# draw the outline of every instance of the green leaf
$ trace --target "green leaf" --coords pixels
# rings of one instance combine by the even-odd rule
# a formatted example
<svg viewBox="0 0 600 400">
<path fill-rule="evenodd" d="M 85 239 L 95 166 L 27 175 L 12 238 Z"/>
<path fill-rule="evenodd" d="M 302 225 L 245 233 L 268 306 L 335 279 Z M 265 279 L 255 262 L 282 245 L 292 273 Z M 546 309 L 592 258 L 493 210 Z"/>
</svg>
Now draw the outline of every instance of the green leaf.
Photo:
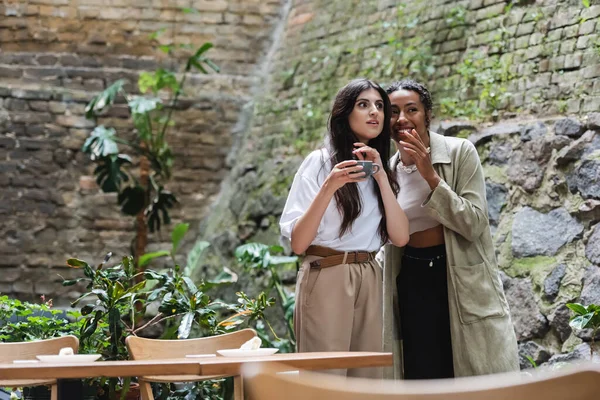
<svg viewBox="0 0 600 400">
<path fill-rule="evenodd" d="M 581 304 L 577 303 L 566 303 L 566 306 L 573 311 L 578 315 L 583 315 L 587 313 L 588 312 L 586 308 L 586 307 Z"/>
<path fill-rule="evenodd" d="M 295 263 L 298 259 L 298 257 L 294 256 L 271 256 L 269 261 L 270 265 L 275 265 L 286 264 Z"/>
<path fill-rule="evenodd" d="M 533 367 L 533 368 L 537 368 L 537 364 L 533 358 L 531 356 L 527 355 L 525 356 L 526 358 Z"/>
<path fill-rule="evenodd" d="M 234 253 L 236 258 L 241 259 L 248 257 L 251 257 L 255 259 L 262 259 L 265 253 L 269 251 L 269 246 L 261 243 L 247 243 L 236 248 Z"/>
<path fill-rule="evenodd" d="M 219 73 L 220 71 L 220 67 L 216 65 L 213 61 L 207 58 L 204 61 L 208 66 L 216 72 Z"/>
<path fill-rule="evenodd" d="M 134 294 L 134 295 L 140 291 L 145 287 L 146 283 L 146 281 L 141 281 L 134 285 L 130 288 L 126 290 L 126 294 Z"/>
<path fill-rule="evenodd" d="M 85 279 L 86 278 L 76 278 L 78 279 L 70 280 L 64 280 L 62 283 L 63 286 L 70 286 L 74 285 L 79 282 Z"/>
<path fill-rule="evenodd" d="M 276 245 L 271 245 L 273 246 L 269 246 L 269 252 L 274 254 L 275 253 L 279 253 L 284 251 L 284 248 L 282 246 Z"/>
<path fill-rule="evenodd" d="M 101 188 L 106 193 L 119 192 L 121 182 L 130 180 L 128 176 L 121 168 L 126 164 L 132 164 L 131 160 L 128 155 L 121 154 L 116 155 L 112 155 L 102 158 L 94 171 L 96 177 L 96 181 Z"/>
<path fill-rule="evenodd" d="M 238 281 L 238 275 L 226 267 L 223 267 L 221 271 L 217 276 L 210 280 L 204 283 L 204 289 L 209 289 L 220 285 L 234 283 Z"/>
<path fill-rule="evenodd" d="M 205 74 L 208 74 L 208 72 L 200 63 L 196 58 L 191 58 L 189 62 L 190 64 L 200 71 Z"/>
<path fill-rule="evenodd" d="M 183 276 L 182 279 L 186 285 L 190 293 L 195 294 L 198 292 L 198 289 L 193 281 L 187 276 Z"/>
<path fill-rule="evenodd" d="M 213 46 L 214 45 L 210 42 L 205 42 L 201 47 L 197 49 L 196 53 L 194 54 L 194 58 L 198 58 L 199 57 L 207 51 L 211 49 Z"/>
<path fill-rule="evenodd" d="M 593 319 L 594 313 L 588 313 L 588 314 L 576 316 L 569 322 L 569 324 L 572 328 L 581 330 L 582 329 L 590 328 L 591 326 L 592 325 L 588 323 Z"/>
<path fill-rule="evenodd" d="M 67 265 L 72 268 L 82 268 L 89 267 L 89 265 L 84 261 L 78 259 L 72 258 L 71 258 L 66 261 L 66 263 Z"/>
<path fill-rule="evenodd" d="M 148 280 L 155 280 L 163 282 L 167 281 L 166 280 L 166 275 L 157 272 L 152 270 L 145 270 L 144 273 L 144 278 Z M 167 256 L 169 253 L 165 251 Z M 159 253 L 161 252 L 156 252 Z M 140 260 L 141 262 L 141 257 Z"/>
<path fill-rule="evenodd" d="M 202 64 L 205 64 L 216 72 L 220 72 L 220 68 L 211 60 L 204 56 L 203 54 L 213 47 L 213 43 L 207 42 L 197 49 L 194 55 L 189 58 L 187 62 L 186 70 L 191 70 L 191 65 L 206 75 L 208 72 Z"/>
<path fill-rule="evenodd" d="M 139 258 L 138 265 L 139 267 L 143 267 L 149 264 L 152 260 L 156 258 L 168 256 L 170 255 L 169 251 L 163 250 L 159 251 L 144 254 Z M 154 277 L 150 279 L 159 279 Z"/>
<path fill-rule="evenodd" d="M 589 8 L 590 6 L 590 1 L 588 0 L 582 0 L 582 3 L 584 7 Z"/>
<path fill-rule="evenodd" d="M 102 111 L 105 107 L 113 104 L 118 94 L 122 89 L 126 81 L 123 79 L 119 79 L 106 89 L 93 98 L 90 102 L 85 109 L 85 114 L 86 118 L 90 119 L 96 116 L 96 114 Z"/>
<path fill-rule="evenodd" d="M 134 186 L 129 186 L 123 189 L 119 194 L 117 199 L 120 206 L 121 204 L 121 210 L 124 214 L 133 216 L 137 215 L 141 211 L 142 211 L 145 205 L 145 190 L 141 186 L 138 185 Z"/>
<path fill-rule="evenodd" d="M 178 330 L 178 339 L 187 339 L 189 336 L 194 318 L 194 313 L 192 312 L 188 312 L 182 317 Z"/>
<path fill-rule="evenodd" d="M 175 255 L 181 241 L 189 229 L 189 224 L 185 223 L 181 223 L 177 225 L 174 228 L 171 236 L 172 242 L 172 246 L 171 255 Z"/>
<path fill-rule="evenodd" d="M 118 146 L 116 140 L 116 131 L 112 128 L 105 128 L 102 124 L 93 130 L 82 146 L 82 152 L 89 154 L 92 160 L 94 160 L 118 153 Z"/>
<path fill-rule="evenodd" d="M 168 213 L 168 209 L 172 208 L 177 201 L 176 197 L 170 192 L 160 187 L 157 195 L 146 211 L 148 225 L 150 232 L 160 231 L 161 224 L 170 224 L 170 217 Z"/>
<path fill-rule="evenodd" d="M 141 93 L 145 93 L 149 90 L 155 94 L 159 91 L 165 88 L 169 89 L 175 92 L 179 89 L 179 84 L 175 75 L 175 74 L 162 68 L 158 68 L 154 73 L 144 72 L 141 73 L 138 80 L 138 86 Z"/>
<path fill-rule="evenodd" d="M 130 108 L 132 113 L 137 114 L 144 114 L 156 109 L 162 102 L 161 98 L 155 97 L 133 96 L 132 95 L 132 99 L 127 103 Z"/>
<path fill-rule="evenodd" d="M 191 276 L 201 258 L 202 254 L 207 247 L 209 247 L 210 243 L 202 240 L 198 240 L 188 254 L 187 259 L 186 268 L 185 266 L 184 275 Z"/>
</svg>

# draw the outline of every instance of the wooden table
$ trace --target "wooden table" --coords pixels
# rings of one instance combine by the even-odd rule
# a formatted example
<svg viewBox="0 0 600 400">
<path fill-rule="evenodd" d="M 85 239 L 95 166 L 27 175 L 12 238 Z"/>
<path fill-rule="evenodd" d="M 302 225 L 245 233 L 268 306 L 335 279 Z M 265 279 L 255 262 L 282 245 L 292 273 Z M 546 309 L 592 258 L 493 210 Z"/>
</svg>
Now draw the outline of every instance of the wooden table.
<svg viewBox="0 0 600 400">
<path fill-rule="evenodd" d="M 240 375 L 242 365 L 252 363 L 275 363 L 289 370 L 316 370 L 392 366 L 393 362 L 392 353 L 365 352 L 314 352 L 310 353 L 291 353 L 257 357 L 216 357 L 192 359 L 173 359 L 142 361 L 100 361 L 84 363 L 46 363 L 24 364 L 0 364 L 0 380 L 39 379 L 70 379 L 100 377 L 133 377 L 155 375 Z"/>
</svg>

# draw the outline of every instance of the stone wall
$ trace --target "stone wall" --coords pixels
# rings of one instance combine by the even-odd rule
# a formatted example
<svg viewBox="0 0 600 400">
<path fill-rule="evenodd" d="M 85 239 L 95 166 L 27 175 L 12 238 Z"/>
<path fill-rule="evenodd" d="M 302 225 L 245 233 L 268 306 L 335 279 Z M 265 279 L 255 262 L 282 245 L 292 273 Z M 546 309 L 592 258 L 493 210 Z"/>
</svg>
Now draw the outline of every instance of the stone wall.
<svg viewBox="0 0 600 400">
<path fill-rule="evenodd" d="M 284 202 L 291 179 L 298 163 L 323 137 L 330 105 L 337 90 L 351 79 L 364 75 L 383 83 L 407 77 L 423 80 L 433 90 L 437 119 L 454 118 L 482 121 L 565 114 L 582 115 L 600 109 L 600 43 L 599 28 L 600 5 L 585 7 L 578 1 L 520 1 L 509 8 L 507 1 L 489 0 L 455 1 L 442 0 L 405 2 L 381 1 L 312 1 L 293 1 L 289 14 L 283 42 L 274 56 L 274 65 L 265 95 L 257 100 L 253 122 L 230 178 L 233 184 L 225 186 L 215 217 L 206 223 L 207 235 L 218 239 L 226 253 L 239 242 L 251 239 L 277 240 L 277 230 L 273 223 Z M 249 194 L 242 198 L 233 195 L 240 192 Z"/>
<path fill-rule="evenodd" d="M 61 287 L 61 276 L 70 277 L 64 261 L 70 257 L 78 257 L 97 264 L 109 250 L 118 258 L 129 253 L 129 246 L 134 234 L 133 219 L 120 214 L 115 195 L 101 194 L 92 175 L 93 167 L 79 149 L 95 125 L 84 118 L 84 108 L 90 99 L 117 79 L 125 78 L 131 81 L 127 88 L 134 89 L 140 71 L 152 71 L 159 67 L 178 69 L 186 54 L 184 48 L 168 56 L 155 49 L 158 44 L 170 44 L 198 46 L 210 40 L 215 46 L 207 55 L 221 67 L 221 74 L 189 76 L 187 90 L 175 114 L 170 143 L 175 153 L 174 176 L 168 187 L 179 199 L 182 206 L 173 211 L 174 222 L 188 221 L 196 229 L 229 169 L 226 157 L 239 132 L 241 116 L 259 81 L 262 65 L 281 6 L 280 1 L 170 0 L 10 0 L 0 3 L 0 216 L 0 292 L 31 300 L 42 294 L 55 299 L 55 304 L 64 305 L 74 294 Z M 122 103 L 98 121 L 125 133 L 131 129 L 127 108 Z M 166 247 L 170 234 L 169 227 L 160 235 L 152 235 L 149 249 Z M 157 43 L 152 43 L 149 35 L 161 30 Z"/>
<path fill-rule="evenodd" d="M 539 363 L 556 354 L 573 351 L 579 344 L 572 358 L 585 353 L 587 345 L 568 326 L 569 313 L 564 305 L 567 301 L 600 302 L 598 245 L 600 209 L 598 114 L 592 112 L 600 110 L 600 53 L 599 28 L 600 5 L 583 6 L 580 1 L 508 1 L 486 0 L 458 1 L 336 1 L 306 0 L 293 2 L 287 20 L 284 39 L 277 51 L 267 90 L 257 101 L 252 124 L 236 156 L 236 162 L 204 227 L 204 236 L 213 242 L 214 265 L 229 261 L 234 247 L 249 240 L 273 244 L 279 241 L 278 221 L 293 175 L 303 157 L 323 140 L 331 102 L 337 90 L 352 78 L 366 76 L 383 83 L 407 77 L 423 80 L 433 91 L 435 106 L 434 128 L 445 134 L 468 137 L 477 144 L 486 171 L 490 204 L 490 215 L 503 276 L 523 354 L 529 354 Z"/>
</svg>

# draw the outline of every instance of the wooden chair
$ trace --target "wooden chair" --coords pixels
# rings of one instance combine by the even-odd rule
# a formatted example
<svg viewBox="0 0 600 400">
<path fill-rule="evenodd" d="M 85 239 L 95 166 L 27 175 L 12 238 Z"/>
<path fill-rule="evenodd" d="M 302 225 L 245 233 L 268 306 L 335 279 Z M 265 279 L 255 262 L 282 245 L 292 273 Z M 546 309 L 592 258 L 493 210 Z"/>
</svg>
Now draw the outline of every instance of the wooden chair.
<svg viewBox="0 0 600 400">
<path fill-rule="evenodd" d="M 253 400 L 273 400 L 277 399 L 298 400 L 444 400 L 598 400 L 600 391 L 600 364 L 586 364 L 566 366 L 558 370 L 539 370 L 530 374 L 517 372 L 513 373 L 441 380 L 417 381 L 378 381 L 321 374 L 312 372 L 304 372 L 296 376 L 276 373 L 278 369 L 257 364 L 248 364 L 243 367 L 243 374 L 247 391 L 247 396 Z"/>
<path fill-rule="evenodd" d="M 57 338 L 29 342 L 7 343 L 0 343 L 0 363 L 11 363 L 15 360 L 36 360 L 36 355 L 58 355 L 61 348 L 71 347 L 76 354 L 78 350 L 79 342 L 77 337 L 69 335 Z M 38 380 L 0 380 L 0 387 L 17 387 L 30 386 L 51 385 L 51 400 L 57 400 L 58 393 L 57 390 L 57 381 L 54 379 L 40 379 Z"/>
<path fill-rule="evenodd" d="M 193 339 L 175 340 L 148 339 L 135 336 L 129 336 L 125 339 L 130 356 L 134 360 L 152 360 L 182 358 L 191 354 L 215 354 L 217 350 L 238 348 L 247 341 L 256 336 L 256 332 L 252 329 L 245 329 L 232 333 L 209 337 Z M 184 375 L 182 376 L 150 376 L 138 377 L 141 395 L 141 400 L 154 400 L 150 382 L 172 383 L 177 382 L 190 382 L 222 378 L 226 376 L 212 376 Z M 234 376 L 234 399 L 243 399 L 243 389 L 241 376 Z"/>
</svg>

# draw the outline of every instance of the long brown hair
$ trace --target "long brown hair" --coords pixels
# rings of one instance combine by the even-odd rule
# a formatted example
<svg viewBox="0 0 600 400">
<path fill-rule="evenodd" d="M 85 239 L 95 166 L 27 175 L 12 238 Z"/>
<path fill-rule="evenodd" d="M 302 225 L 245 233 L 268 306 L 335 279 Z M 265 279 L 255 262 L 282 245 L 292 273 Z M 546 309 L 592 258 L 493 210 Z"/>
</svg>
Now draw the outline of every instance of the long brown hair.
<svg viewBox="0 0 600 400">
<path fill-rule="evenodd" d="M 344 161 L 353 159 L 354 144 L 358 139 L 350 127 L 349 116 L 354 109 L 356 100 L 363 91 L 373 89 L 378 91 L 384 103 L 384 122 L 382 131 L 376 138 L 369 140 L 368 145 L 378 151 L 381 157 L 384 171 L 395 195 L 399 192 L 399 187 L 395 176 L 391 171 L 387 162 L 390 152 L 390 129 L 391 107 L 389 98 L 385 91 L 375 82 L 365 79 L 356 79 L 347 84 L 337 93 L 328 122 L 328 130 L 331 155 L 330 161 L 332 166 Z M 354 222 L 362 210 L 362 200 L 356 183 L 347 183 L 335 192 L 336 206 L 342 216 L 342 222 L 339 233 L 340 237 L 351 229 Z M 379 186 L 375 183 L 374 188 L 382 218 L 379 225 L 378 232 L 384 244 L 389 238 L 387 230 L 384 205 Z"/>
</svg>

